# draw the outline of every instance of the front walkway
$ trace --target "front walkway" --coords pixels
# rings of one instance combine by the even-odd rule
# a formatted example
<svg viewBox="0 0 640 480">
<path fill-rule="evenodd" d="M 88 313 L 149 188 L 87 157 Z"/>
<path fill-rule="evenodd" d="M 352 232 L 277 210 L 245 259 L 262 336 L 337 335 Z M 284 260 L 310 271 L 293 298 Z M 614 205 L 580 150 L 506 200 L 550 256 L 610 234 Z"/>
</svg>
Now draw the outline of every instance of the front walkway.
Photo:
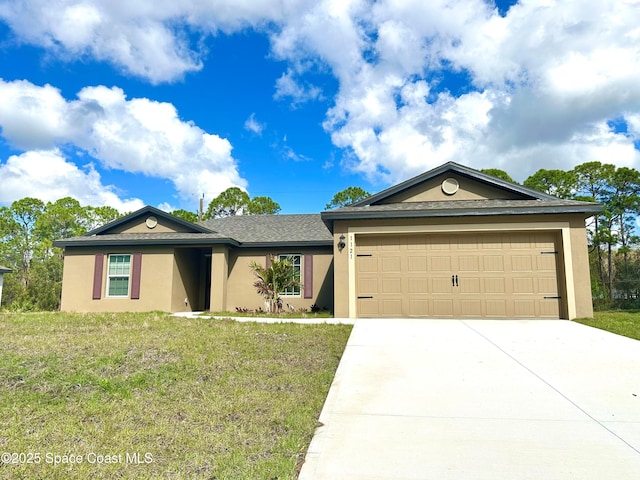
<svg viewBox="0 0 640 480">
<path fill-rule="evenodd" d="M 525 480 L 603 479 L 632 480 L 640 478 L 640 342 L 567 321 L 532 321 L 365 319 L 356 322 L 319 420 L 323 425 L 315 432 L 299 480 L 391 480 L 396 479 Z"/>
<path fill-rule="evenodd" d="M 211 315 L 206 312 L 178 312 L 172 314 L 173 316 L 189 318 L 202 318 L 225 319 L 231 319 L 240 322 L 274 323 L 289 323 L 312 324 L 354 324 L 356 320 L 347 318 L 319 317 L 304 317 L 297 318 L 246 316 L 234 316 L 230 315 L 226 316 L 215 315 Z"/>
</svg>

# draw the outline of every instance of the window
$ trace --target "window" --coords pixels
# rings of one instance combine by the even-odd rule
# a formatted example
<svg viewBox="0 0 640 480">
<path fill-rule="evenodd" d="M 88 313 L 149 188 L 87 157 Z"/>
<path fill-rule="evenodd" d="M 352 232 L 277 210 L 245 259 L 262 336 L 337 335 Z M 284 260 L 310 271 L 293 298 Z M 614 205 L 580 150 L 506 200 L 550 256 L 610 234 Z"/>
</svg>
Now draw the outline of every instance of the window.
<svg viewBox="0 0 640 480">
<path fill-rule="evenodd" d="M 282 294 L 284 296 L 300 296 L 301 291 L 300 284 L 302 280 L 301 271 L 301 265 L 302 255 L 296 254 L 285 254 L 283 255 L 279 255 L 279 260 L 288 259 L 292 265 L 294 269 L 294 277 L 298 282 L 298 286 L 294 287 L 287 288 Z"/>
<path fill-rule="evenodd" d="M 131 255 L 126 254 L 124 255 L 109 255 L 107 279 L 107 297 L 128 297 L 129 293 L 129 289 L 131 265 Z"/>
</svg>

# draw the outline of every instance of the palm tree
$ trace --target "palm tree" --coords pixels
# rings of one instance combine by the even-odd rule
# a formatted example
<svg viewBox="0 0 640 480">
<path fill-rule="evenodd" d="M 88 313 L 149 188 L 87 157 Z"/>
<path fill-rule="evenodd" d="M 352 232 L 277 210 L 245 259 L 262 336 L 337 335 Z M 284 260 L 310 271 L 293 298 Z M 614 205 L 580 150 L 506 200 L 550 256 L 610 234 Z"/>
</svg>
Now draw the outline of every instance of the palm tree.
<svg viewBox="0 0 640 480">
<path fill-rule="evenodd" d="M 265 303 L 269 312 L 276 313 L 281 306 L 280 295 L 289 288 L 300 286 L 300 282 L 295 276 L 295 271 L 292 263 L 288 258 L 278 259 L 274 256 L 270 256 L 270 265 L 266 268 L 254 261 L 250 262 L 250 267 L 254 274 L 256 279 L 253 285 L 256 289 L 258 294 L 265 297 Z"/>
</svg>

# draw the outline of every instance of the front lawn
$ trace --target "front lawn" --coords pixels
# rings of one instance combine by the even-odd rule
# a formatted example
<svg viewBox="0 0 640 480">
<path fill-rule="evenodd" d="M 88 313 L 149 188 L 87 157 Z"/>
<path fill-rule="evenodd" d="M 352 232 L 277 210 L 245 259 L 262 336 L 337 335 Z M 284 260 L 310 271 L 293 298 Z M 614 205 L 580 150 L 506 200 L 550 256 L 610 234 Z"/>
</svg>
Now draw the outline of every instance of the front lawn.
<svg viewBox="0 0 640 480">
<path fill-rule="evenodd" d="M 640 311 L 596 311 L 593 319 L 577 319 L 576 322 L 586 325 L 605 330 L 621 335 L 640 340 Z"/>
<path fill-rule="evenodd" d="M 318 417 L 352 326 L 241 323 L 200 318 L 176 318 L 162 313 L 73 315 L 59 314 L 0 314 L 0 452 L 7 452 L 0 461 L 0 479 L 138 478 L 264 479 L 295 479 L 297 469 L 316 427 Z"/>
</svg>

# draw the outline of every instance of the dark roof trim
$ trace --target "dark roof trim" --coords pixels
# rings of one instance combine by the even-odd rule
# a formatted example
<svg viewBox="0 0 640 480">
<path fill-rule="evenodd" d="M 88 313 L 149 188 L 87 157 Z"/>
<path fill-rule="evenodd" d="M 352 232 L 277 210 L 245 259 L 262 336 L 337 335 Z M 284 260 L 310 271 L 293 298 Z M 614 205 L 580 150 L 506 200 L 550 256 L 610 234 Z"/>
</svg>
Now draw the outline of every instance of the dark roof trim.
<svg viewBox="0 0 640 480">
<path fill-rule="evenodd" d="M 453 162 L 449 162 L 431 170 L 400 183 L 364 199 L 349 205 L 349 207 L 359 207 L 372 205 L 417 185 L 447 172 L 454 172 L 461 175 L 490 185 L 504 190 L 521 194 L 531 199 L 550 200 L 557 200 L 557 198 L 520 185 L 509 182 L 468 167 Z"/>
<path fill-rule="evenodd" d="M 287 242 L 246 242 L 239 245 L 240 248 L 292 248 L 315 247 L 330 247 L 334 244 L 332 240 L 328 240 L 326 241 L 309 241 Z"/>
<path fill-rule="evenodd" d="M 588 203 L 568 205 L 546 205 L 542 201 L 539 206 L 514 206 L 500 206 L 477 208 L 459 208 L 455 209 L 447 208 L 423 210 L 379 210 L 374 207 L 370 209 L 364 208 L 345 211 L 340 210 L 324 212 L 320 215 L 329 229 L 333 233 L 333 221 L 338 220 L 379 219 L 445 217 L 454 217 L 471 216 L 475 217 L 505 215 L 563 214 L 578 213 L 589 216 L 602 211 L 603 205 Z"/>
<path fill-rule="evenodd" d="M 211 230 L 199 224 L 195 224 L 182 219 L 154 207 L 150 206 L 146 206 L 130 214 L 115 220 L 107 224 L 97 228 L 85 234 L 84 236 L 90 236 L 102 234 L 129 222 L 141 216 L 150 214 L 170 221 L 196 232 L 203 233 L 213 233 Z"/>
<path fill-rule="evenodd" d="M 185 246 L 204 246 L 218 244 L 227 244 L 237 247 L 241 245 L 233 239 L 225 238 L 213 238 L 203 239 L 199 238 L 185 239 L 186 238 L 178 239 L 162 239 L 158 238 L 154 239 L 131 239 L 129 240 L 120 238 L 114 239 L 107 235 L 103 237 L 92 237 L 85 240 L 80 236 L 78 240 L 68 239 L 53 241 L 53 245 L 57 247 L 80 247 L 103 246 Z"/>
<path fill-rule="evenodd" d="M 0 266 L 0 274 L 11 273 L 13 272 L 13 270 L 9 268 L 2 266 Z"/>
</svg>

